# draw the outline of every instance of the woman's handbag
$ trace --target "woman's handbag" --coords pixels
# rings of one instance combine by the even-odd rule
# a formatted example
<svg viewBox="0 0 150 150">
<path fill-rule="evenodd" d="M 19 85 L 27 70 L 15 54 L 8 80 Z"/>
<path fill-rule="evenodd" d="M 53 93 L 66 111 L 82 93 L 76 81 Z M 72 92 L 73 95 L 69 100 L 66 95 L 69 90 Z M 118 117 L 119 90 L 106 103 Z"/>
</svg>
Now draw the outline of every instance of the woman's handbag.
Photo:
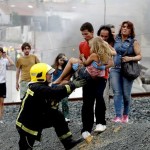
<svg viewBox="0 0 150 150">
<path fill-rule="evenodd" d="M 129 80 L 133 80 L 137 78 L 140 74 L 141 70 L 141 68 L 138 63 L 138 61 L 130 61 L 128 62 L 122 62 L 121 65 L 121 72 L 123 76 Z M 124 56 L 127 54 L 129 47 L 123 55 Z M 131 41 L 129 48 L 131 46 L 134 41 L 134 40 L 134 38 L 132 43 Z"/>
<path fill-rule="evenodd" d="M 137 61 L 131 61 L 127 62 L 122 62 L 121 67 L 121 71 L 122 75 L 128 79 L 129 80 L 134 80 L 135 79 L 140 75 L 141 69 Z"/>
</svg>

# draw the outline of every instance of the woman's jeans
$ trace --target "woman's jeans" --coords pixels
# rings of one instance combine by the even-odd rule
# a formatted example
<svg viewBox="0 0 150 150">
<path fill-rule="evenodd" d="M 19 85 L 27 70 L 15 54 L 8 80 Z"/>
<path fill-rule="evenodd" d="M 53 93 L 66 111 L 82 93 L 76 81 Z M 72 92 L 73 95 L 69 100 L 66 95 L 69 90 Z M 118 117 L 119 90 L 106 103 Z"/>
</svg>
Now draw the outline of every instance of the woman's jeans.
<svg viewBox="0 0 150 150">
<path fill-rule="evenodd" d="M 120 68 L 111 68 L 110 75 L 110 80 L 112 87 L 114 95 L 114 105 L 115 109 L 116 117 L 122 117 L 122 115 L 127 115 L 129 114 L 129 110 L 131 99 L 131 91 L 133 83 L 134 80 L 131 80 L 131 81 L 122 76 L 121 71 L 120 73 Z"/>
</svg>

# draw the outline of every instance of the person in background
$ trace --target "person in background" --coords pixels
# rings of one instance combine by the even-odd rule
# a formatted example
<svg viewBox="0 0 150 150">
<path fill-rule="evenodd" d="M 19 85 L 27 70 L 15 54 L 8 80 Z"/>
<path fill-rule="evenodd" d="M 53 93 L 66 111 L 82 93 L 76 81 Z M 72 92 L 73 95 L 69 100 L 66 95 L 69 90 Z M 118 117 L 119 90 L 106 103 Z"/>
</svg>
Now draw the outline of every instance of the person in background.
<svg viewBox="0 0 150 150">
<path fill-rule="evenodd" d="M 110 79 L 114 95 L 114 99 L 115 117 L 112 121 L 115 122 L 120 122 L 127 123 L 129 119 L 129 114 L 131 99 L 131 92 L 133 81 L 134 80 L 129 80 L 122 75 L 121 72 L 121 62 L 137 61 L 141 60 L 142 56 L 141 55 L 141 51 L 140 46 L 138 42 L 135 38 L 135 34 L 134 27 L 133 23 L 129 21 L 126 21 L 122 22 L 118 35 L 116 35 L 114 46 L 115 50 L 116 50 L 117 54 L 114 58 L 114 67 L 111 68 L 110 73 Z M 128 54 L 133 56 L 126 56 L 122 57 L 122 56 L 125 52 L 128 48 Z M 134 54 L 135 56 L 132 55 Z"/>
<path fill-rule="evenodd" d="M 116 34 L 115 30 L 115 26 L 112 24 L 108 24 L 105 26 L 108 26 L 111 30 L 111 32 L 115 39 Z"/>
<path fill-rule="evenodd" d="M 4 98 L 6 98 L 6 72 L 7 66 L 15 65 L 14 64 L 14 63 L 12 59 L 6 54 L 6 51 L 5 53 L 2 47 L 0 47 L 0 123 L 3 123 L 2 118 L 3 118 L 4 104 Z"/>
<path fill-rule="evenodd" d="M 102 25 L 102 27 L 101 25 L 97 32 L 97 36 L 100 36 L 104 41 L 108 42 L 112 49 L 113 50 L 112 55 L 115 55 L 116 54 L 114 49 L 113 48 L 114 42 L 115 40 L 111 31 L 110 27 L 106 25 Z"/>
<path fill-rule="evenodd" d="M 60 53 L 60 55 L 59 53 L 55 59 L 54 64 L 52 66 L 55 70 L 53 74 L 52 81 L 53 82 L 57 79 L 59 78 L 63 71 L 68 61 L 68 60 L 64 53 Z M 61 100 L 62 107 L 62 111 L 64 115 L 66 122 L 70 122 L 69 115 L 69 110 L 68 101 L 68 97 L 66 97 Z M 52 84 L 52 87 L 57 86 L 54 84 Z"/>
<path fill-rule="evenodd" d="M 30 74 L 29 72 L 31 67 L 35 64 L 40 62 L 38 58 L 36 58 L 38 57 L 32 54 L 30 54 L 31 50 L 31 45 L 29 43 L 25 42 L 26 43 L 23 43 L 21 47 L 23 54 L 24 55 L 19 58 L 18 59 L 16 63 L 16 89 L 18 92 L 20 88 L 20 99 L 22 100 L 28 87 L 28 82 L 29 82 L 31 78 L 30 79 Z M 19 79 L 20 77 L 20 81 Z"/>
<path fill-rule="evenodd" d="M 112 56 L 115 56 L 116 54 L 116 52 L 114 48 L 113 47 L 115 40 L 111 30 L 111 26 L 113 29 L 113 25 L 104 25 L 100 26 L 100 27 L 97 32 L 97 36 L 101 37 L 101 38 L 107 42 L 108 42 L 108 43 L 110 46 L 112 54 Z M 103 94 L 105 101 L 107 110 L 109 107 L 109 92 L 111 87 L 110 82 L 110 78 L 108 78 L 106 86 L 104 92 L 104 96 Z"/>
<path fill-rule="evenodd" d="M 18 132 L 20 136 L 19 143 L 19 150 L 32 150 L 35 142 L 35 140 L 39 141 L 41 140 L 41 136 L 42 130 L 46 128 L 53 127 L 55 128 L 55 131 L 61 142 L 66 150 L 68 150 L 72 148 L 82 141 L 82 138 L 75 140 L 72 138 L 72 134 L 70 131 L 63 115 L 57 108 L 59 101 L 65 97 L 69 96 L 74 89 L 77 88 L 84 86 L 84 84 L 86 84 L 85 80 L 74 80 L 65 85 L 54 87 L 50 87 L 49 84 L 50 84 L 52 79 L 52 74 L 56 70 L 47 64 L 43 63 L 39 63 L 34 65 L 33 65 L 30 70 L 30 74 L 31 80 L 28 87 L 26 94 L 24 98 L 16 120 L 16 127 Z"/>
</svg>

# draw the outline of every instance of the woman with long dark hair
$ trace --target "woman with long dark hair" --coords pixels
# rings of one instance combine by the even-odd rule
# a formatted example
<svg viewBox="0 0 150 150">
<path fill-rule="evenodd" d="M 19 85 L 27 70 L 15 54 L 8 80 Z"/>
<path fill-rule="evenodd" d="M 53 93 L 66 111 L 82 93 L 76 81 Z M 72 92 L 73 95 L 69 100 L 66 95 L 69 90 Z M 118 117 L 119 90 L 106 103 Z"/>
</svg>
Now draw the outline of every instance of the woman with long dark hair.
<svg viewBox="0 0 150 150">
<path fill-rule="evenodd" d="M 59 78 L 63 71 L 68 61 L 67 58 L 64 53 L 60 53 L 56 56 L 53 66 L 54 69 L 55 67 L 55 70 L 53 74 L 52 80 L 53 82 L 57 79 Z M 68 97 L 66 97 L 61 100 L 62 107 L 62 111 L 64 115 L 66 121 L 69 122 L 70 122 L 69 115 L 69 110 L 68 101 Z M 57 86 L 53 84 L 52 86 Z"/>
</svg>

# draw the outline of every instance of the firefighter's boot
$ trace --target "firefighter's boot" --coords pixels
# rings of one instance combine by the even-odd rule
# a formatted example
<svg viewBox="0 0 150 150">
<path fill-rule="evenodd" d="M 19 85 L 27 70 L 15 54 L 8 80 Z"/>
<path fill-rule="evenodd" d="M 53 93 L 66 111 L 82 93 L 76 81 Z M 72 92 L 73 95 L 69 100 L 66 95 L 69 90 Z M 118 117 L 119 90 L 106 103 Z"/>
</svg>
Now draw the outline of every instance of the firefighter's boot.
<svg viewBox="0 0 150 150">
<path fill-rule="evenodd" d="M 71 149 L 84 140 L 83 138 L 75 139 L 77 140 L 72 139 L 72 137 L 68 137 L 68 138 L 61 140 L 61 141 L 65 148 L 65 150 L 70 150 Z"/>
</svg>

